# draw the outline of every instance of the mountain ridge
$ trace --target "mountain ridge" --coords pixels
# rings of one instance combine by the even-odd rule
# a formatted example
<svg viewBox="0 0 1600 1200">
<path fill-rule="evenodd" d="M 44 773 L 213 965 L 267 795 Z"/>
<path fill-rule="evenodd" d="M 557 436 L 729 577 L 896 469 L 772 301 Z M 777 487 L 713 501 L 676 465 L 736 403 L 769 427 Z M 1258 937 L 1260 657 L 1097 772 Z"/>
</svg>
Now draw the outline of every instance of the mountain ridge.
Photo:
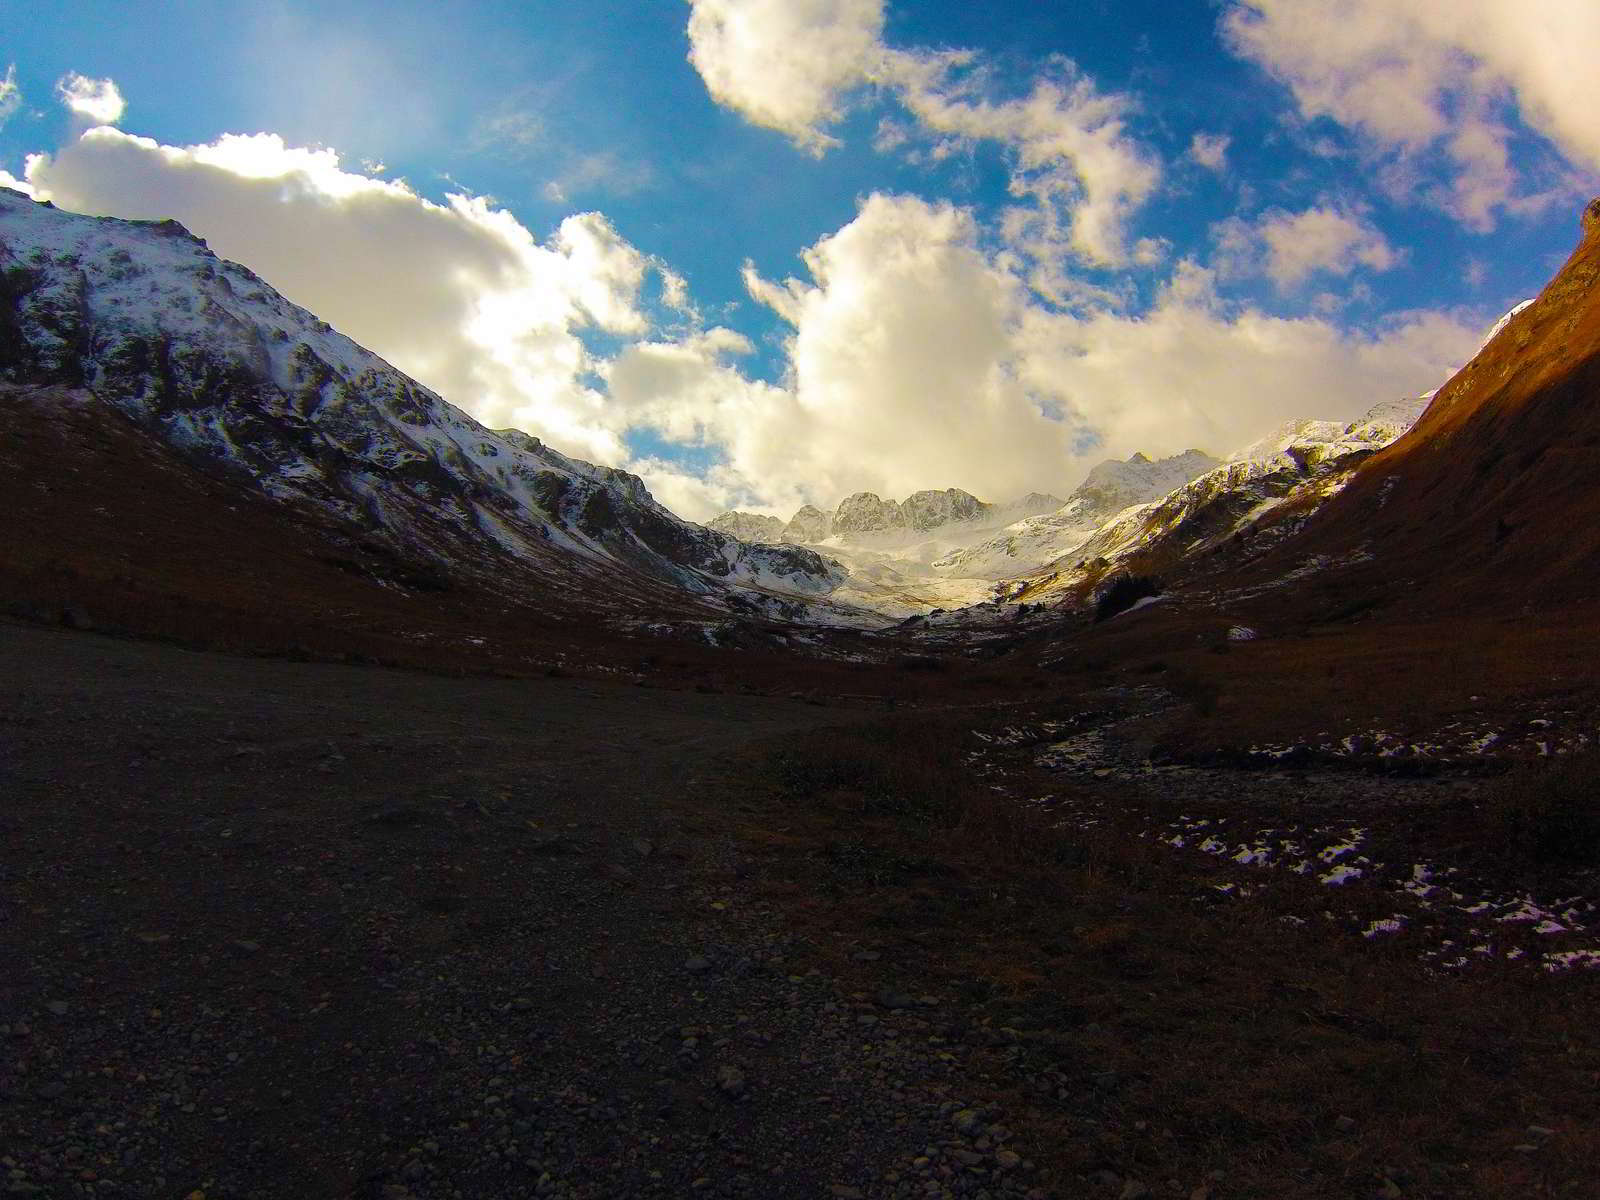
<svg viewBox="0 0 1600 1200">
<path fill-rule="evenodd" d="M 839 568 L 804 547 L 754 546 L 681 520 L 657 504 L 637 476 L 568 457 L 519 431 L 493 432 L 279 294 L 245 267 L 221 260 L 177 222 L 131 222 L 70 214 L 0 188 L 0 378 L 14 384 L 80 388 L 180 451 L 196 468 L 229 473 L 274 498 L 312 504 L 402 552 L 468 575 L 492 578 L 510 558 L 528 570 L 525 586 L 588 587 L 603 609 L 632 575 L 673 587 L 716 610 L 764 611 L 786 620 L 801 616 L 840 583 Z"/>
</svg>

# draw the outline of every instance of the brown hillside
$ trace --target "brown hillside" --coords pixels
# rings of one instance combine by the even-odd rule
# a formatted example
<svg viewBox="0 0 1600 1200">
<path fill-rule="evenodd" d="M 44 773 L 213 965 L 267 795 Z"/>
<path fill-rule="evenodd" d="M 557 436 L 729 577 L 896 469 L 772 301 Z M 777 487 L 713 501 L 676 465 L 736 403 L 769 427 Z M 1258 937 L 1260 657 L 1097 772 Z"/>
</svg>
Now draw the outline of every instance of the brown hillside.
<svg viewBox="0 0 1600 1200">
<path fill-rule="evenodd" d="M 1443 387 L 1414 430 L 1364 465 L 1347 489 L 1273 557 L 1280 566 L 1284 555 L 1371 553 L 1367 575 L 1405 581 L 1417 612 L 1503 613 L 1600 599 L 1600 285 L 1600 199 L 1583 212 L 1581 241 L 1571 257 L 1532 305 L 1515 316 L 1479 355 Z"/>
</svg>

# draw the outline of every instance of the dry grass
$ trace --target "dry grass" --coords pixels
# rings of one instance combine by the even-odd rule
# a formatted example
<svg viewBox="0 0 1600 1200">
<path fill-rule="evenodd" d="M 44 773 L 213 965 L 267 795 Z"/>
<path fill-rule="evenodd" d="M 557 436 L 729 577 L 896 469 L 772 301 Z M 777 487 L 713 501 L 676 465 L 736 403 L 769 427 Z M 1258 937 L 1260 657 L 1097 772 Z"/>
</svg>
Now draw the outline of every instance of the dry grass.
<svg viewBox="0 0 1600 1200">
<path fill-rule="evenodd" d="M 1266 880 L 1247 900 L 1222 900 L 1208 884 L 1209 864 L 1186 861 L 1135 835 L 1136 820 L 1079 833 L 1061 831 L 963 773 L 964 726 L 901 720 L 880 726 L 832 730 L 743 764 L 766 784 L 744 836 L 763 862 L 766 894 L 823 945 L 885 944 L 895 964 L 966 999 L 953 1024 L 990 1048 L 991 1086 L 1050 1165 L 1064 1196 L 1084 1189 L 1076 1177 L 1106 1168 L 1184 1196 L 1219 1171 L 1212 1195 L 1270 1198 L 1380 1196 L 1508 1197 L 1590 1195 L 1600 1172 L 1600 1139 L 1590 1119 L 1600 1072 L 1594 981 L 1503 968 L 1446 978 L 1419 968 L 1404 936 L 1382 945 L 1282 920 L 1287 913 L 1316 914 L 1326 899 L 1301 877 Z M 1348 889 L 1346 901 L 1386 914 L 1386 897 Z"/>
<path fill-rule="evenodd" d="M 1534 867 L 1557 864 L 1585 868 L 1600 868 L 1600 763 L 1593 754 L 1525 765 L 1498 782 L 1490 793 L 1486 834 L 1506 853 Z"/>
</svg>

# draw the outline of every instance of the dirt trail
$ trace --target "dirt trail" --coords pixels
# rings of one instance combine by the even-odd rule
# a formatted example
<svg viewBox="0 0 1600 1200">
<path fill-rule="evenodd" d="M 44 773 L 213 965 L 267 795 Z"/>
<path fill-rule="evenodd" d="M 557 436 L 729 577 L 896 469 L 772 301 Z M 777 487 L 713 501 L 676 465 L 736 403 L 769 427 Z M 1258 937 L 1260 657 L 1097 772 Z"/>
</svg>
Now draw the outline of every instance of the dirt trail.
<svg viewBox="0 0 1600 1200">
<path fill-rule="evenodd" d="M 0 1155 L 18 1194 L 244 1197 L 795 1196 L 1027 1194 L 1033 1181 L 992 1114 L 964 1115 L 961 1059 L 926 1044 L 939 997 L 886 996 L 876 1007 L 819 972 L 790 974 L 791 941 L 738 882 L 747 869 L 732 841 L 675 803 L 719 786 L 715 754 L 753 738 L 855 719 L 850 712 L 761 697 L 687 694 L 569 680 L 463 680 L 377 669 L 235 658 L 6 624 L 0 627 L 0 896 Z"/>
</svg>

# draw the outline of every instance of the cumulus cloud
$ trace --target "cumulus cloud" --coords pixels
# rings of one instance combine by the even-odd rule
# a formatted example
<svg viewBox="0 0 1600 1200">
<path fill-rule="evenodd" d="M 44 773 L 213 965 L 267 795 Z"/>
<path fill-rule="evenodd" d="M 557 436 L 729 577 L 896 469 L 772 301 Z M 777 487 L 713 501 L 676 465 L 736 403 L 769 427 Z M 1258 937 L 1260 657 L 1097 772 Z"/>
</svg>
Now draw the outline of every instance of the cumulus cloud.
<svg viewBox="0 0 1600 1200">
<path fill-rule="evenodd" d="M 1059 301 L 1071 291 L 1061 259 L 1069 253 L 1099 266 L 1127 263 L 1126 225 L 1158 184 L 1162 172 L 1156 158 L 1128 134 L 1127 119 L 1136 106 L 1130 97 L 1102 92 L 1068 60 L 1057 55 L 1048 60 L 1026 96 L 1008 101 L 991 98 L 989 75 L 969 54 L 945 53 L 889 53 L 886 72 L 898 84 L 901 101 L 929 134 L 966 142 L 997 141 L 1015 155 L 1009 191 L 1025 202 L 1004 211 L 1000 223 L 1010 245 L 1033 260 L 1035 289 Z"/>
<path fill-rule="evenodd" d="M 979 142 L 999 143 L 1012 158 L 1010 192 L 1019 202 L 1001 214 L 1001 233 L 1034 266 L 1034 285 L 1059 302 L 1072 291 L 1060 260 L 1069 255 L 1102 266 L 1130 262 L 1125 226 L 1160 181 L 1160 162 L 1128 133 L 1128 117 L 1137 108 L 1129 96 L 1101 92 L 1069 59 L 1056 55 L 1046 60 L 1025 96 L 1000 98 L 989 66 L 974 51 L 893 49 L 882 42 L 883 0 L 690 0 L 690 57 L 713 98 L 757 124 L 783 132 L 801 148 L 818 155 L 838 141 L 829 131 L 851 93 L 871 85 L 900 104 L 909 120 L 881 120 L 873 143 L 878 150 L 938 162 Z"/>
<path fill-rule="evenodd" d="M 688 28 L 691 60 L 715 100 L 737 111 L 756 124 L 782 132 L 803 149 L 816 155 L 837 142 L 825 129 L 840 117 L 843 96 L 866 80 L 881 54 L 880 38 L 884 17 L 882 0 L 692 0 Z"/>
<path fill-rule="evenodd" d="M 99 126 L 56 153 L 29 158 L 25 183 L 67 209 L 128 217 L 176 216 L 224 255 L 250 265 L 282 291 L 492 426 L 520 426 L 575 454 L 638 471 L 674 509 L 699 520 L 733 504 L 787 514 L 804 501 L 827 505 L 862 487 L 898 497 L 920 488 L 958 486 L 991 500 L 1068 487 L 1104 456 L 1236 447 L 1288 415 L 1352 417 L 1378 400 L 1430 388 L 1477 346 L 1477 326 L 1429 313 L 1353 334 L 1322 318 L 1280 319 L 1219 300 L 1210 271 L 1181 260 L 1154 305 L 1134 317 L 1107 308 L 1079 314 L 1040 301 L 1016 252 L 990 244 L 970 210 L 902 195 L 870 194 L 851 221 L 805 250 L 796 278 L 774 280 L 746 268 L 748 292 L 777 315 L 785 330 L 782 377 L 769 383 L 749 368 L 753 346 L 734 330 L 699 327 L 682 279 L 625 241 L 599 213 L 571 216 L 543 241 L 484 199 L 458 193 L 437 204 L 400 183 L 346 170 L 335 151 L 294 148 L 273 135 L 233 136 L 180 148 Z M 629 455 L 630 435 L 645 431 L 693 451 L 675 461 Z M 651 318 L 658 301 L 680 310 L 671 330 Z M 594 330 L 613 348 L 600 355 L 584 339 Z"/>
<path fill-rule="evenodd" d="M 126 108 L 125 102 L 116 83 L 110 79 L 92 79 L 74 72 L 63 77 L 57 84 L 57 94 L 69 110 L 97 125 L 114 125 L 121 120 Z"/>
<path fill-rule="evenodd" d="M 1403 257 L 1364 215 L 1331 203 L 1293 212 L 1270 210 L 1253 223 L 1233 217 L 1217 226 L 1218 264 L 1227 274 L 1238 275 L 1262 272 L 1282 290 L 1293 288 L 1318 271 L 1348 277 L 1359 265 L 1380 273 L 1396 267 Z"/>
<path fill-rule="evenodd" d="M 100 126 L 53 155 L 30 157 L 25 178 L 37 196 L 75 211 L 135 218 L 176 217 L 207 240 L 218 254 L 250 265 L 284 293 L 492 426 L 518 425 L 578 454 L 615 464 L 627 458 L 620 430 L 592 377 L 599 367 L 581 336 L 590 328 L 629 338 L 647 332 L 640 293 L 657 266 L 627 242 L 597 213 L 571 216 L 542 244 L 510 214 L 463 193 L 434 204 L 405 185 L 345 170 L 336 152 L 291 147 L 274 135 L 226 136 L 210 144 L 176 148 Z"/>
<path fill-rule="evenodd" d="M 1226 135 L 1217 135 L 1200 132 L 1193 135 L 1188 152 L 1188 157 L 1198 164 L 1211 170 L 1221 172 L 1226 168 L 1226 155 L 1232 139 Z"/>
<path fill-rule="evenodd" d="M 1370 148 L 1394 157 L 1396 168 L 1385 176 L 1394 192 L 1415 188 L 1474 228 L 1492 228 L 1498 210 L 1529 211 L 1568 194 L 1573 185 L 1564 178 L 1523 179 L 1513 164 L 1514 118 L 1544 137 L 1572 163 L 1591 170 L 1600 168 L 1600 125 L 1589 84 L 1595 47 L 1600 45 L 1600 8 L 1590 0 L 1543 0 L 1533 8 L 1515 0 L 1234 0 L 1222 23 L 1224 39 L 1236 53 L 1262 66 L 1290 88 L 1304 117 L 1328 117 L 1356 131 Z M 1436 159 L 1449 170 L 1450 182 L 1442 191 L 1427 188 L 1416 173 L 1419 166 Z"/>
<path fill-rule="evenodd" d="M 865 488 L 898 497 L 920 488 L 959 486 L 996 501 L 1030 490 L 1062 491 L 1104 456 L 1177 452 L 1190 447 L 1228 452 L 1291 415 L 1351 419 L 1377 401 L 1432 388 L 1477 348 L 1478 324 L 1438 314 L 1416 314 L 1369 331 L 1350 332 L 1323 318 L 1283 319 L 1219 300 L 1212 272 L 1183 260 L 1153 307 L 1136 318 L 1105 310 L 1077 316 L 1037 303 L 1003 257 L 984 253 L 972 214 L 951 206 L 881 194 L 867 197 L 854 220 L 803 253 L 806 278 L 769 280 L 748 269 L 747 288 L 791 327 L 783 386 L 749 381 L 736 367 L 746 347 L 735 334 L 634 346 L 615 360 L 608 380 L 613 400 L 665 437 L 718 450 L 718 465 L 694 479 L 645 475 L 696 517 L 733 504 L 789 515 L 801 501 L 832 505 L 846 492 Z"/>
</svg>

